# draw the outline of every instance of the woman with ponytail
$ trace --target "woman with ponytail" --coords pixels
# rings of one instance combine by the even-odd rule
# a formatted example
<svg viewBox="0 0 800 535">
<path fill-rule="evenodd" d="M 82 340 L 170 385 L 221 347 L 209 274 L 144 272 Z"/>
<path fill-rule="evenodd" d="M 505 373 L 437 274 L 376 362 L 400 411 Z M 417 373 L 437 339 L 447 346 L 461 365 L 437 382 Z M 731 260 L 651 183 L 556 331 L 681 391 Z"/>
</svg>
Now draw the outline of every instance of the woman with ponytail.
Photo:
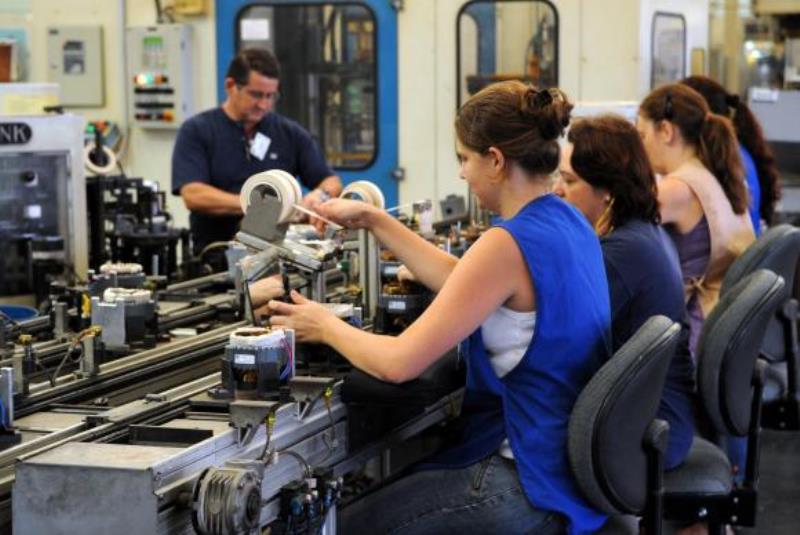
<svg viewBox="0 0 800 535">
<path fill-rule="evenodd" d="M 459 109 L 455 122 L 456 151 L 462 177 L 484 207 L 500 215 L 503 221 L 485 232 L 460 260 L 438 249 L 386 213 L 362 202 L 334 199 L 317 206 L 320 215 L 351 228 L 367 228 L 408 267 L 418 281 L 436 291 L 436 298 L 423 314 L 399 336 L 382 336 L 357 329 L 339 320 L 326 309 L 293 293 L 293 303 L 270 302 L 271 324 L 294 328 L 299 341 L 325 342 L 365 372 L 385 381 L 402 382 L 415 378 L 460 341 L 468 374 L 461 414 L 465 420 L 464 435 L 421 468 L 341 510 L 340 527 L 343 533 L 437 534 L 442 533 L 515 533 L 560 534 L 595 533 L 606 520 L 582 498 L 570 470 L 567 454 L 567 424 L 578 394 L 608 356 L 610 319 L 609 296 L 599 241 L 582 214 L 552 193 L 552 176 L 559 164 L 559 140 L 569 122 L 571 104 L 559 89 L 538 90 L 515 80 L 491 85 L 474 95 Z"/>
<path fill-rule="evenodd" d="M 684 84 L 674 83 L 662 86 L 651 92 L 640 105 L 637 128 L 654 171 L 661 177 L 657 184 L 661 219 L 675 243 L 681 265 L 690 329 L 690 347 L 694 354 L 702 323 L 717 303 L 722 280 L 730 265 L 755 239 L 753 228 L 747 211 L 748 199 L 738 147 L 732 125 L 728 119 L 712 113 L 702 95 Z"/>
<path fill-rule="evenodd" d="M 712 79 L 704 76 L 691 76 L 681 82 L 692 88 L 704 97 L 712 112 L 731 119 L 738 139 L 740 152 L 750 196 L 750 215 L 756 235 L 760 235 L 762 220 L 768 225 L 773 224 L 775 205 L 781 196 L 780 181 L 773 154 L 766 142 L 760 125 L 746 103 L 741 101 L 737 95 L 728 93 L 721 85 Z"/>
</svg>

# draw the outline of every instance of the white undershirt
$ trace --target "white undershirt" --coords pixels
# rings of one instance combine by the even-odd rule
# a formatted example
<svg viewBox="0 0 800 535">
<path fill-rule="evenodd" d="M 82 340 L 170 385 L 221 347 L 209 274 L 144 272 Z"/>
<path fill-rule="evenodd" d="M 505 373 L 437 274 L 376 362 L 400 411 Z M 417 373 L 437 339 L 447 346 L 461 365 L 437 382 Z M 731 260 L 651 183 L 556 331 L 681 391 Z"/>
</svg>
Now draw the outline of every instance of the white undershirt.
<svg viewBox="0 0 800 535">
<path fill-rule="evenodd" d="M 518 312 L 502 306 L 485 319 L 481 327 L 481 333 L 484 345 L 490 359 L 490 365 L 499 378 L 502 378 L 514 369 L 522 360 L 531 342 L 536 322 L 536 312 Z M 499 455 L 509 459 L 514 459 L 507 437 L 499 447 Z"/>
</svg>

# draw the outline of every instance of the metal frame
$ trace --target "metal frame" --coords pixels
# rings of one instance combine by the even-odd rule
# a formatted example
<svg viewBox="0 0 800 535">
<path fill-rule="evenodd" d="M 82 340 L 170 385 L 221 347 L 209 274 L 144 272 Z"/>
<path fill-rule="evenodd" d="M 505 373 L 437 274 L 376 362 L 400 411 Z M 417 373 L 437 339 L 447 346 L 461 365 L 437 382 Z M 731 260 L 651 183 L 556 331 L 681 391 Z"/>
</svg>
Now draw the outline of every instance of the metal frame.
<svg viewBox="0 0 800 535">
<path fill-rule="evenodd" d="M 654 85 L 655 81 L 655 32 L 656 20 L 660 17 L 675 18 L 681 20 L 683 27 L 683 36 L 681 56 L 682 66 L 682 77 L 686 75 L 687 57 L 686 59 L 687 49 L 687 36 L 688 28 L 685 16 L 680 13 L 674 13 L 659 11 L 655 11 L 651 20 L 650 43 L 650 90 L 655 89 Z M 676 82 L 680 80 L 673 80 Z"/>
<path fill-rule="evenodd" d="M 557 86 L 559 82 L 560 71 L 560 20 L 558 10 L 554 3 L 549 0 L 471 0 L 461 6 L 456 16 L 455 27 L 456 25 L 456 109 L 460 108 L 461 104 L 461 93 L 462 87 L 461 74 L 461 39 L 460 18 L 470 6 L 477 4 L 490 4 L 520 2 L 539 3 L 545 4 L 553 11 L 555 26 L 554 38 L 556 42 L 554 62 L 555 66 L 555 85 Z"/>
</svg>

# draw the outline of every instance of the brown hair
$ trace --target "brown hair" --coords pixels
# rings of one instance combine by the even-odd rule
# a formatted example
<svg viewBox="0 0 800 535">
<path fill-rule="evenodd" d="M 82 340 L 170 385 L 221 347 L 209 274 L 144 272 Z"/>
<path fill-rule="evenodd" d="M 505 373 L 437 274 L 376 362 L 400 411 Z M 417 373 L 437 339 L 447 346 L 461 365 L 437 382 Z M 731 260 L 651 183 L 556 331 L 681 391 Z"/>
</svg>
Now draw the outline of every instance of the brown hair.
<svg viewBox="0 0 800 535">
<path fill-rule="evenodd" d="M 640 137 L 634 125 L 622 117 L 614 115 L 604 115 L 599 117 L 579 119 L 569 128 L 568 139 L 574 146 L 570 162 L 576 173 L 593 187 L 608 190 L 613 199 L 613 205 L 610 223 L 616 229 L 634 218 L 657 224 L 660 222 L 655 178 Z"/>
<path fill-rule="evenodd" d="M 238 86 L 244 86 L 248 84 L 250 72 L 254 71 L 267 78 L 279 79 L 281 74 L 280 65 L 277 59 L 273 53 L 266 49 L 256 48 L 242 49 L 231 61 L 226 72 L 226 78 L 232 78 Z"/>
<path fill-rule="evenodd" d="M 761 192 L 759 211 L 759 216 L 769 224 L 773 223 L 775 206 L 781 195 L 781 188 L 778 171 L 775 162 L 774 156 L 764 137 L 762 128 L 745 102 L 741 101 L 738 95 L 727 93 L 723 86 L 712 79 L 704 76 L 691 76 L 681 82 L 699 92 L 706 100 L 712 112 L 731 119 L 739 142 L 751 155 L 755 165 Z"/>
<path fill-rule="evenodd" d="M 517 163 L 522 169 L 531 174 L 549 174 L 555 171 L 559 162 L 560 148 L 557 140 L 563 133 L 569 122 L 572 105 L 563 92 L 556 88 L 539 90 L 534 87 L 518 81 L 507 81 L 490 85 L 474 95 L 459 110 L 455 119 L 455 128 L 458 139 L 465 147 L 484 155 L 492 146 L 501 151 L 507 160 Z"/>
<path fill-rule="evenodd" d="M 744 214 L 747 209 L 747 192 L 743 176 L 743 171 L 735 134 L 730 120 L 712 113 L 705 99 L 698 93 L 686 85 L 678 83 L 664 85 L 652 91 L 644 100 L 640 106 L 640 113 L 656 123 L 665 120 L 677 127 L 685 141 L 694 147 L 701 162 L 717 179 L 736 214 Z"/>
</svg>

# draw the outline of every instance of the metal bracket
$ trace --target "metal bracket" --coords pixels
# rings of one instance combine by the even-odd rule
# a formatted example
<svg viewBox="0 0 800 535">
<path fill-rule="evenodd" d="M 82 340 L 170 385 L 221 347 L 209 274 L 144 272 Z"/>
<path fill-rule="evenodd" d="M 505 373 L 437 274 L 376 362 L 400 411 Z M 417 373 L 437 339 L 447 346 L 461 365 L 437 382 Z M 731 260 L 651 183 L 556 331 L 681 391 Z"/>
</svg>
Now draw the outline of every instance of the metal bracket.
<svg viewBox="0 0 800 535">
<path fill-rule="evenodd" d="M 250 202 L 241 224 L 241 232 L 251 235 L 271 243 L 279 243 L 284 240 L 288 227 L 288 223 L 278 223 L 282 206 L 282 202 L 275 197 L 267 195 L 262 195 L 257 188 L 251 193 Z"/>
<path fill-rule="evenodd" d="M 230 403 L 229 407 L 231 424 L 237 431 L 237 442 L 240 447 L 244 446 L 251 442 L 255 435 L 260 425 L 264 423 L 270 414 L 276 412 L 280 405 L 278 402 L 245 400 L 237 400 Z"/>
<path fill-rule="evenodd" d="M 298 376 L 290 379 L 289 384 L 291 395 L 299 403 L 309 402 L 321 396 L 327 388 L 332 388 L 336 382 L 335 378 L 326 377 L 304 376 Z"/>
<path fill-rule="evenodd" d="M 328 389 L 333 389 L 336 382 L 336 378 L 305 376 L 299 376 L 290 379 L 289 384 L 291 396 L 298 403 L 299 413 L 298 417 L 301 421 L 309 414 L 318 400 L 320 400 Z"/>
</svg>

